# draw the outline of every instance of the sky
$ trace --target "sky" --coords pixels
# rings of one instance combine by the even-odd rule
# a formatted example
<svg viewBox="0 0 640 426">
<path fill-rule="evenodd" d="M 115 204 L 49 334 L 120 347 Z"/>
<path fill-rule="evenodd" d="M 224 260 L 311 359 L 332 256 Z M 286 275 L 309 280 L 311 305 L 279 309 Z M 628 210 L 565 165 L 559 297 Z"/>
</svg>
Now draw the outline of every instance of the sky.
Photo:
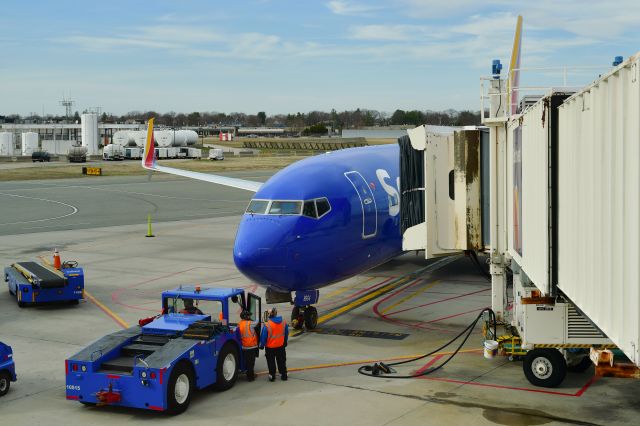
<svg viewBox="0 0 640 426">
<path fill-rule="evenodd" d="M 478 0 L 233 0 L 112 0 L 105 2 L 61 0 L 52 1 L 2 0 L 0 11 L 0 114 L 64 114 L 64 108 L 59 103 L 63 96 L 72 97 L 77 111 L 98 107 L 109 113 L 123 114 L 129 111 L 186 112 L 203 111 L 256 113 L 261 110 L 271 114 L 364 108 L 392 112 L 396 109 L 411 110 L 479 109 L 480 77 L 490 75 L 492 59 L 500 59 L 507 70 L 518 13 L 524 16 L 522 67 L 599 66 L 567 73 L 569 85 L 585 85 L 610 66 L 614 56 L 630 57 L 640 49 L 640 1 L 542 0 L 530 1 Z M 531 71 L 522 72 L 522 85 L 562 86 L 563 71 Z"/>
</svg>

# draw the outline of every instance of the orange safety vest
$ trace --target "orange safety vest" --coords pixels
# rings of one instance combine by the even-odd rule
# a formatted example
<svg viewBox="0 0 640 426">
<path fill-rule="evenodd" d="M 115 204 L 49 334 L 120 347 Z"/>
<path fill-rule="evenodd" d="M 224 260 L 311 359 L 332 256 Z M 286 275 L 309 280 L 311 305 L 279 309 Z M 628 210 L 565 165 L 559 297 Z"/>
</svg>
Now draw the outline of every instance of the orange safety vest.
<svg viewBox="0 0 640 426">
<path fill-rule="evenodd" d="M 252 325 L 252 321 L 246 320 L 241 320 L 238 325 L 240 331 L 242 347 L 244 349 L 255 349 L 258 345 L 258 337 L 253 326 Z"/>
<path fill-rule="evenodd" d="M 268 333 L 266 345 L 267 348 L 276 348 L 280 347 L 284 345 L 284 338 L 285 326 L 286 322 L 284 320 L 279 324 L 278 324 L 270 320 L 265 325 L 267 328 Z"/>
</svg>

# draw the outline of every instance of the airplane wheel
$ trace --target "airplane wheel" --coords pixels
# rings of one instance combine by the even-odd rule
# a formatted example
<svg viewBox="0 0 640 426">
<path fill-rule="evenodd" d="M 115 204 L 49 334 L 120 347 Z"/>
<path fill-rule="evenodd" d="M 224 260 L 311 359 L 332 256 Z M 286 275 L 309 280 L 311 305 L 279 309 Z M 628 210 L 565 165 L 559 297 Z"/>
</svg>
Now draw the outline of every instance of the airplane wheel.
<svg viewBox="0 0 640 426">
<path fill-rule="evenodd" d="M 528 352 L 523 363 L 524 374 L 531 384 L 542 387 L 553 388 L 558 386 L 565 378 L 567 369 L 566 362 L 561 352 L 556 349 L 545 349 L 535 349 Z"/>
<path fill-rule="evenodd" d="M 215 390 L 224 391 L 230 389 L 235 384 L 239 370 L 239 357 L 237 348 L 232 344 L 226 344 L 219 353 L 217 369 L 217 380 L 215 386 Z"/>
<path fill-rule="evenodd" d="M 317 309 L 312 306 L 310 306 L 305 309 L 304 314 L 304 319 L 305 327 L 309 330 L 315 329 L 317 325 L 318 317 Z"/>
<path fill-rule="evenodd" d="M 291 317 L 291 324 L 294 329 L 299 330 L 303 328 L 304 322 L 304 318 L 300 313 L 300 308 L 296 306 L 294 306 L 292 310 Z"/>
<path fill-rule="evenodd" d="M 11 378 L 8 372 L 4 371 L 3 371 L 1 372 L 0 373 L 0 396 L 3 396 L 8 393 L 10 386 L 11 381 L 10 380 Z"/>
<path fill-rule="evenodd" d="M 168 413 L 172 415 L 181 414 L 188 408 L 194 388 L 194 379 L 191 367 L 187 362 L 179 362 L 173 369 L 170 376 L 167 391 Z"/>
</svg>

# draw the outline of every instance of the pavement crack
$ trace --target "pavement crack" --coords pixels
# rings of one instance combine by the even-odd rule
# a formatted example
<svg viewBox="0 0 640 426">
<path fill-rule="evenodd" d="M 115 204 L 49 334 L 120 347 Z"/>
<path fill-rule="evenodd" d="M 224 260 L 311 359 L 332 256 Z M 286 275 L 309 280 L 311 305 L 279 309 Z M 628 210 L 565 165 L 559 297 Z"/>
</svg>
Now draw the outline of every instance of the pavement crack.
<svg viewBox="0 0 640 426">
<path fill-rule="evenodd" d="M 470 402 L 463 402 L 429 396 L 409 395 L 362 387 L 353 385 L 339 384 L 306 378 L 296 377 L 289 377 L 291 379 L 332 386 L 375 393 L 388 396 L 393 396 L 444 405 L 450 405 L 468 408 L 475 408 L 489 410 L 501 411 L 507 413 L 519 415 L 532 415 L 526 412 L 526 409 L 520 410 L 516 408 L 510 408 Z M 595 426 L 602 426 L 596 423 L 579 420 L 556 416 L 541 411 L 539 414 L 535 414 L 536 417 L 553 421 L 563 422 L 576 425 Z"/>
</svg>

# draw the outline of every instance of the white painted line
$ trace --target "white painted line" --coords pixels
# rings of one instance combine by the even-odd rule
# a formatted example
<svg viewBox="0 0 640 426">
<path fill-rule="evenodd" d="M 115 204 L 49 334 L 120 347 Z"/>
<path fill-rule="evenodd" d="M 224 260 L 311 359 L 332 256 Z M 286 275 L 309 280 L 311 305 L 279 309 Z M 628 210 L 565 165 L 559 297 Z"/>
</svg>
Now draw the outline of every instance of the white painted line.
<svg viewBox="0 0 640 426">
<path fill-rule="evenodd" d="M 63 202 L 41 198 L 31 197 L 21 195 L 2 193 L 0 195 L 36 200 L 41 201 L 54 203 L 58 204 L 63 205 L 72 209 L 72 212 L 64 215 L 53 217 L 41 219 L 26 221 L 22 221 L 7 223 L 0 223 L 0 226 L 14 225 L 19 224 L 35 223 L 53 220 L 61 219 L 72 215 L 78 212 L 78 208 L 72 205 Z"/>
</svg>

